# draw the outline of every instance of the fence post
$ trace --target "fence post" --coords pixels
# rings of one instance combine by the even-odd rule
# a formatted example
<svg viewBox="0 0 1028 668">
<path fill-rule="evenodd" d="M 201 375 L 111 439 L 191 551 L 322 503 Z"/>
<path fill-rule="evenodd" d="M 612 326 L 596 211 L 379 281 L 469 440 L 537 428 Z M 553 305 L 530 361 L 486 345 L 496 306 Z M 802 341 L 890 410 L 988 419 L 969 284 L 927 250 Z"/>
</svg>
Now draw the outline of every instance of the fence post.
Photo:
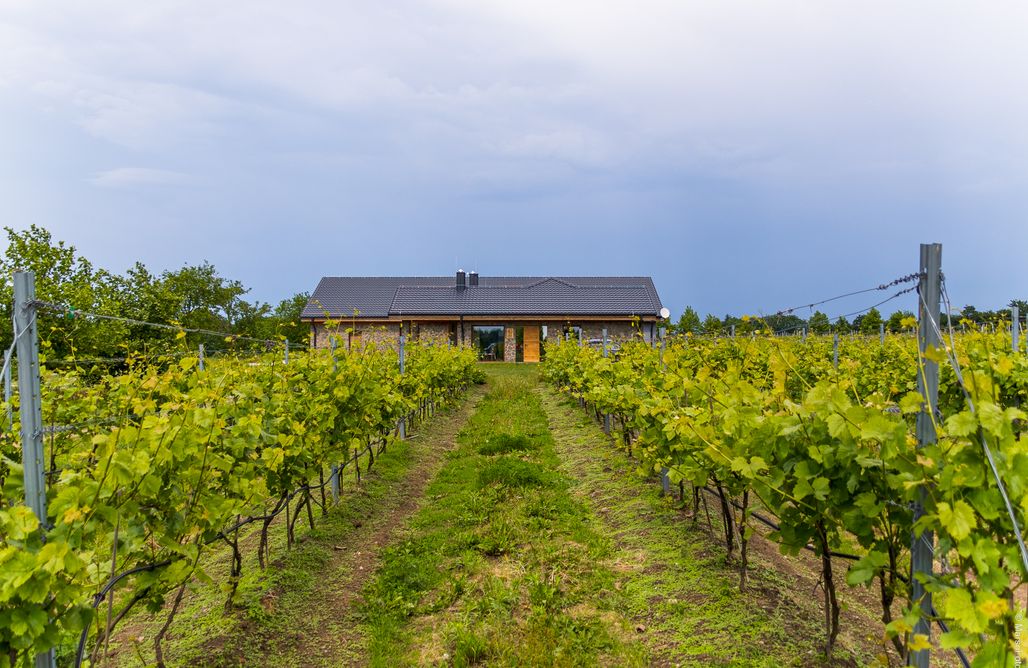
<svg viewBox="0 0 1028 668">
<path fill-rule="evenodd" d="M 203 343 L 200 343 L 198 350 L 198 367 L 201 372 L 205 369 L 205 347 Z"/>
<path fill-rule="evenodd" d="M 807 337 L 807 327 L 803 327 L 802 330 L 802 341 L 806 343 Z"/>
<path fill-rule="evenodd" d="M 837 371 L 839 360 L 839 335 L 836 331 L 833 336 L 833 366 Z"/>
<path fill-rule="evenodd" d="M 608 332 L 607 328 L 602 328 L 602 354 L 604 358 L 608 357 Z M 609 413 L 604 413 L 603 420 L 603 429 L 605 433 L 609 435 L 611 432 L 611 418 Z"/>
<path fill-rule="evenodd" d="M 16 353 L 18 362 L 19 394 L 25 497 L 26 503 L 37 516 L 45 539 L 45 532 L 48 525 L 44 470 L 43 431 L 41 409 L 41 396 L 37 322 L 36 317 L 34 273 L 30 272 L 15 272 L 14 277 L 14 324 Z M 34 665 L 38 668 L 53 668 L 55 664 L 55 652 L 51 650 L 36 655 Z"/>
<path fill-rule="evenodd" d="M 402 376 L 405 370 L 405 338 L 402 330 L 399 336 L 398 357 L 399 371 Z M 398 426 L 398 434 L 400 439 L 402 440 L 406 438 L 406 416 L 401 416 Z"/>
<path fill-rule="evenodd" d="M 885 326 L 884 322 L 880 324 L 880 343 L 883 347 L 884 346 L 885 340 Z"/>
<path fill-rule="evenodd" d="M 920 249 L 920 284 L 918 292 L 922 298 L 918 305 L 918 325 L 919 363 L 924 365 L 918 376 L 918 388 L 923 398 L 922 411 L 917 415 L 916 428 L 919 448 L 936 442 L 934 415 L 937 409 L 938 385 L 938 363 L 926 358 L 924 354 L 929 346 L 937 348 L 940 344 L 937 328 L 940 318 L 940 306 L 941 244 L 921 244 Z M 920 604 L 921 616 L 913 632 L 931 638 L 931 624 L 932 596 L 917 576 L 922 573 L 930 575 L 933 569 L 934 535 L 928 530 L 919 535 L 914 530 L 911 536 L 911 574 L 912 600 Z M 909 664 L 921 668 L 928 668 L 930 661 L 930 650 L 910 652 Z M 915 525 L 925 513 L 924 505 L 928 491 L 922 486 L 914 510 L 913 517 Z"/>
<path fill-rule="evenodd" d="M 333 365 L 333 371 L 334 373 L 338 372 L 338 365 L 336 356 L 337 340 L 334 336 L 330 338 L 330 352 Z"/>
<path fill-rule="evenodd" d="M 660 341 L 659 358 L 660 363 L 662 370 L 666 368 L 666 363 L 665 365 L 664 359 L 666 348 L 666 327 L 660 327 L 659 332 Z"/>
<path fill-rule="evenodd" d="M 12 351 L 9 349 L 4 352 L 4 366 L 5 370 L 3 379 L 4 387 L 4 399 L 7 409 L 7 427 L 13 430 L 13 421 L 12 390 Z"/>
<path fill-rule="evenodd" d="M 1019 309 L 1016 305 L 1011 308 L 1012 323 L 1011 327 L 1012 337 L 1012 348 L 1014 353 L 1018 353 L 1020 346 L 1020 334 Z"/>
<path fill-rule="evenodd" d="M 732 324 L 734 325 L 731 325 L 731 336 L 734 340 L 736 333 L 736 325 Z"/>
<path fill-rule="evenodd" d="M 288 365 L 289 359 L 289 343 L 288 339 L 285 339 L 284 344 L 284 363 Z"/>
</svg>

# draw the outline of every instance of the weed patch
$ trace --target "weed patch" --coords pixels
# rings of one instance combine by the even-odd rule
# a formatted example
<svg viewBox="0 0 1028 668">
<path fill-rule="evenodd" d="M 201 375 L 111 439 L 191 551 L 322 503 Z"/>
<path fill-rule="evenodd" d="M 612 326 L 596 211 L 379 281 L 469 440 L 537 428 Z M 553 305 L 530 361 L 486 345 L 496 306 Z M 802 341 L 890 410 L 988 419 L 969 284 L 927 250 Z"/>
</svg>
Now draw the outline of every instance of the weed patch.
<svg viewBox="0 0 1028 668">
<path fill-rule="evenodd" d="M 537 450 L 539 446 L 538 442 L 524 435 L 499 434 L 495 436 L 487 438 L 478 448 L 478 453 L 482 455 L 489 456 L 504 454 Z"/>
<path fill-rule="evenodd" d="M 500 485 L 512 488 L 535 487 L 542 487 L 554 483 L 554 476 L 537 464 L 510 457 L 501 457 L 484 466 L 478 474 L 478 487 L 486 487 L 493 485 Z"/>
</svg>

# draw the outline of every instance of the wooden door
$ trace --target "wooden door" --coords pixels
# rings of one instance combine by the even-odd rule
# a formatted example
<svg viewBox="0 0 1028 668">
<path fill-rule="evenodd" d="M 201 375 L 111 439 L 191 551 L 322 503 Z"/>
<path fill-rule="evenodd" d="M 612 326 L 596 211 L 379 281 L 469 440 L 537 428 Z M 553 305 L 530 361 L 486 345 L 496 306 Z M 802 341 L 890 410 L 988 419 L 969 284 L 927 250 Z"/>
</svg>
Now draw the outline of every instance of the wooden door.
<svg viewBox="0 0 1028 668">
<path fill-rule="evenodd" d="M 523 358 L 524 362 L 540 362 L 540 326 L 525 326 L 523 332 Z"/>
</svg>

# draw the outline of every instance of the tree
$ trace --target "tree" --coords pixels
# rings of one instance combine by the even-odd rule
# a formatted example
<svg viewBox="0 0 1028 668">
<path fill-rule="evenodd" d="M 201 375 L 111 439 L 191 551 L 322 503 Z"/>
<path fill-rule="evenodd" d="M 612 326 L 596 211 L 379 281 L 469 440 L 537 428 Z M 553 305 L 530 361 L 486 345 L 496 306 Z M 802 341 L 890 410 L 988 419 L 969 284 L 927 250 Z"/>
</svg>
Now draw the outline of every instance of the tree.
<svg viewBox="0 0 1028 668">
<path fill-rule="evenodd" d="M 886 327 L 889 332 L 896 333 L 902 332 L 904 328 L 903 323 L 904 320 L 915 317 L 912 312 L 903 310 L 897 310 L 891 314 L 886 322 Z"/>
<path fill-rule="evenodd" d="M 722 323 L 720 319 L 713 314 L 708 314 L 704 320 L 702 326 L 703 333 L 707 335 L 714 335 L 719 334 L 722 330 Z"/>
<path fill-rule="evenodd" d="M 859 331 L 865 334 L 874 334 L 878 333 L 883 322 L 880 312 L 875 308 L 871 308 L 868 312 L 864 314 L 860 321 L 859 327 Z"/>
<path fill-rule="evenodd" d="M 174 330 L 76 315 L 84 311 L 152 323 L 175 324 L 262 339 L 286 338 L 297 343 L 306 342 L 309 328 L 298 319 L 309 295 L 302 293 L 282 301 L 276 309 L 262 302 L 251 303 L 242 298 L 249 291 L 238 281 L 223 278 L 209 262 L 155 275 L 138 261 L 121 276 L 95 267 L 71 245 L 55 240 L 46 229 L 34 225 L 22 232 L 6 227 L 7 246 L 0 258 L 0 272 L 9 277 L 14 270 L 31 270 L 35 275 L 37 299 L 68 310 L 41 309 L 37 314 L 41 345 L 52 359 L 67 357 L 121 357 L 131 350 L 163 351 L 183 345 Z M 10 280 L 0 282 L 0 317 L 10 323 L 13 297 Z M 224 337 L 195 334 L 186 339 L 191 348 L 202 342 L 212 351 L 224 345 Z M 0 328 L 0 345 L 9 346 L 13 336 L 10 328 Z"/>
<path fill-rule="evenodd" d="M 844 316 L 840 316 L 837 320 L 835 324 L 835 331 L 841 333 L 845 333 L 850 332 L 852 328 L 850 324 Z"/>
<path fill-rule="evenodd" d="M 36 300 L 84 311 L 99 312 L 118 307 L 118 295 L 112 275 L 105 271 L 95 269 L 89 261 L 78 254 L 76 248 L 61 241 L 54 241 L 50 232 L 33 224 L 29 229 L 19 232 L 6 226 L 7 246 L 0 260 L 0 270 L 5 278 L 20 270 L 31 271 L 35 274 Z M 69 317 L 71 312 L 57 313 L 44 309 L 39 312 L 37 325 L 43 345 L 50 348 L 53 354 L 60 356 L 89 351 L 110 354 L 116 350 L 115 343 L 126 328 L 112 323 L 82 318 Z M 7 278 L 0 289 L 0 311 L 5 322 L 11 322 L 11 305 L 13 301 L 13 287 Z M 4 327 L 0 340 L 5 348 L 10 345 L 14 334 Z"/>
<path fill-rule="evenodd" d="M 810 331 L 815 334 L 827 334 L 831 329 L 831 324 L 827 315 L 820 311 L 815 311 L 811 316 L 808 323 Z"/>
<path fill-rule="evenodd" d="M 273 318 L 276 329 L 274 335 L 285 337 L 290 341 L 307 343 L 310 336 L 310 325 L 300 320 L 301 315 L 310 298 L 310 292 L 301 292 L 281 301 L 274 311 Z"/>
<path fill-rule="evenodd" d="M 695 310 L 690 306 L 686 306 L 678 322 L 674 327 L 675 331 L 680 334 L 691 333 L 695 334 L 699 332 L 701 328 L 701 322 L 699 317 Z"/>
</svg>

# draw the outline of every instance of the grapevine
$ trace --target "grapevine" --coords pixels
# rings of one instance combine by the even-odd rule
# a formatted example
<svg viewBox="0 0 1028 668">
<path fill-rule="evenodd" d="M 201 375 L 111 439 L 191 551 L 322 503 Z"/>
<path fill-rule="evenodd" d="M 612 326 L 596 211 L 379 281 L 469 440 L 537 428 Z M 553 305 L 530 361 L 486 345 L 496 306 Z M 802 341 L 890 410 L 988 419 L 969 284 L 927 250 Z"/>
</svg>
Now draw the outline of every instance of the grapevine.
<svg viewBox="0 0 1028 668">
<path fill-rule="evenodd" d="M 600 413 L 612 415 L 621 444 L 639 460 L 641 473 L 666 471 L 671 483 L 692 486 L 696 514 L 702 489 L 711 489 L 721 506 L 725 546 L 730 559 L 739 547 L 740 585 L 744 587 L 750 514 L 756 509 L 775 518 L 770 536 L 786 554 L 810 548 L 820 560 L 825 602 L 825 652 L 831 654 L 839 629 L 839 557 L 857 551 L 844 576 L 850 586 L 875 586 L 880 596 L 884 629 L 900 654 L 925 647 L 928 639 L 912 632 L 921 613 L 918 602 L 910 600 L 910 536 L 934 532 L 936 567 L 925 584 L 934 597 L 933 620 L 945 628 L 939 640 L 942 648 L 959 648 L 973 654 L 975 666 L 1013 666 L 1016 653 L 1026 658 L 1026 637 L 1017 635 L 1016 619 L 1025 613 L 1025 567 L 1014 536 L 1014 519 L 1023 527 L 1028 513 L 1028 439 L 1023 405 L 1028 387 L 1028 360 L 999 335 L 974 333 L 959 337 L 955 351 L 931 350 L 927 354 L 944 363 L 948 352 L 955 354 L 976 409 L 968 410 L 953 368 L 941 366 L 936 442 L 918 450 L 913 421 L 923 404 L 915 385 L 920 362 L 914 339 L 890 336 L 883 346 L 876 340 L 843 340 L 838 370 L 833 365 L 830 338 L 676 339 L 663 354 L 640 342 L 623 343 L 616 359 L 592 349 L 566 344 L 549 346 L 543 372 L 550 382 Z M 1013 519 L 1006 509 L 982 447 L 987 441 L 1015 510 Z M 920 488 L 927 489 L 926 514 L 915 524 L 912 509 Z"/>
</svg>

